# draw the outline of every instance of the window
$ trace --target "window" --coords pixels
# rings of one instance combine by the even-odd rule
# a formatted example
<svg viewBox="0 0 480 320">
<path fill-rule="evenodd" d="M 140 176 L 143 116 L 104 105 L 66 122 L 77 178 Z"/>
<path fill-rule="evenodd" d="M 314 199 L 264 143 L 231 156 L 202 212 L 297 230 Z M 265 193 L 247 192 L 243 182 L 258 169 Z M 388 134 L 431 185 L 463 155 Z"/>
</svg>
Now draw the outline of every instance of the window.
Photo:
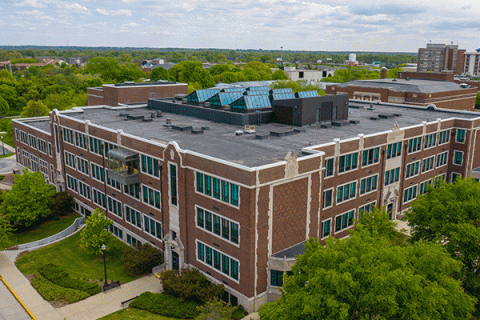
<svg viewBox="0 0 480 320">
<path fill-rule="evenodd" d="M 110 225 L 110 232 L 120 239 L 124 240 L 123 239 L 123 231 L 115 226 L 114 225 Z"/>
<path fill-rule="evenodd" d="M 118 182 L 118 181 L 111 179 L 107 176 L 107 185 L 109 185 L 109 186 L 118 190 L 121 191 L 121 183 Z"/>
<path fill-rule="evenodd" d="M 465 141 L 465 130 L 463 129 L 457 129 L 456 142 L 459 143 L 464 143 Z"/>
<path fill-rule="evenodd" d="M 362 154 L 363 154 L 362 159 L 362 167 L 365 166 L 377 163 L 379 162 L 379 147 L 375 148 L 369 149 L 368 150 L 364 150 Z"/>
<path fill-rule="evenodd" d="M 442 144 L 447 143 L 449 142 L 450 134 L 450 130 L 447 130 L 439 132 L 439 145 Z"/>
<path fill-rule="evenodd" d="M 140 183 L 134 183 L 136 184 L 124 185 L 124 193 L 133 197 L 137 199 L 140 199 Z"/>
<path fill-rule="evenodd" d="M 397 142 L 399 143 L 395 143 L 387 145 L 387 159 L 389 159 L 397 157 L 401 155 L 402 143 L 403 142 Z"/>
<path fill-rule="evenodd" d="M 157 238 L 161 240 L 162 238 L 162 228 L 161 223 L 151 218 L 144 215 L 144 231 Z"/>
<path fill-rule="evenodd" d="M 436 144 L 436 133 L 434 133 L 425 136 L 424 145 L 424 149 L 430 148 L 435 146 Z"/>
<path fill-rule="evenodd" d="M 86 198 L 89 200 L 91 200 L 91 195 L 90 186 L 80 181 L 78 181 L 79 187 L 79 194 L 85 198 Z"/>
<path fill-rule="evenodd" d="M 325 220 L 327 221 L 322 222 L 322 233 L 321 237 L 324 238 L 329 236 L 331 232 L 331 219 L 329 220 Z"/>
<path fill-rule="evenodd" d="M 91 137 L 90 138 L 90 150 L 91 152 L 96 154 L 101 155 L 103 154 L 103 144 L 101 140 Z"/>
<path fill-rule="evenodd" d="M 333 189 L 330 189 L 323 192 L 323 208 L 327 208 L 332 206 L 333 193 Z"/>
<path fill-rule="evenodd" d="M 335 217 L 335 232 L 338 232 L 350 227 L 353 226 L 354 214 L 355 212 L 356 211 L 352 210 L 348 212 Z"/>
<path fill-rule="evenodd" d="M 196 175 L 196 191 L 203 194 L 207 195 L 231 204 L 237 206 L 239 205 L 239 186 L 233 183 L 228 182 L 208 175 L 197 172 Z M 212 180 L 213 182 L 213 191 L 212 188 Z"/>
<path fill-rule="evenodd" d="M 461 174 L 457 173 L 452 173 L 451 176 L 451 181 L 452 183 L 455 182 L 458 177 L 461 177 Z"/>
<path fill-rule="evenodd" d="M 356 185 L 357 181 L 350 183 L 337 187 L 337 203 L 338 203 L 354 198 L 356 194 Z"/>
<path fill-rule="evenodd" d="M 142 243 L 135 238 L 129 234 L 128 233 L 126 237 L 127 239 L 127 243 L 130 245 L 135 245 L 140 244 Z"/>
<path fill-rule="evenodd" d="M 29 135 L 28 134 L 30 148 L 31 147 L 36 149 L 37 147 L 37 138 L 35 136 Z"/>
<path fill-rule="evenodd" d="M 156 177 L 159 177 L 159 173 L 160 169 L 159 160 L 153 158 L 145 155 L 141 155 L 141 171 L 150 175 L 152 175 Z"/>
<path fill-rule="evenodd" d="M 76 132 L 75 133 L 75 145 L 80 148 L 87 150 L 87 138 L 84 134 Z"/>
<path fill-rule="evenodd" d="M 126 205 L 125 206 L 125 218 L 127 222 L 141 229 L 142 227 L 142 222 L 141 213 L 138 211 Z"/>
<path fill-rule="evenodd" d="M 431 179 L 426 181 L 425 181 L 421 183 L 420 182 L 419 189 L 419 193 L 421 194 L 425 194 L 427 192 L 426 187 L 428 185 L 432 185 L 432 181 L 434 180 Z"/>
<path fill-rule="evenodd" d="M 67 151 L 65 151 L 65 164 L 70 167 L 74 169 L 76 169 L 76 156 L 73 154 Z"/>
<path fill-rule="evenodd" d="M 56 149 L 57 154 L 59 152 L 60 152 L 59 142 L 59 138 L 58 127 L 56 123 L 54 126 L 55 137 Z"/>
<path fill-rule="evenodd" d="M 377 190 L 377 185 L 378 175 L 373 175 L 375 176 L 368 177 L 361 180 L 360 185 L 360 195 L 373 191 Z"/>
<path fill-rule="evenodd" d="M 417 185 L 404 189 L 404 197 L 403 202 L 406 203 L 416 198 L 417 194 Z"/>
<path fill-rule="evenodd" d="M 43 153 L 46 154 L 47 154 L 47 145 L 46 141 L 42 140 L 43 139 L 38 139 L 38 150 Z"/>
<path fill-rule="evenodd" d="M 160 192 L 147 186 L 143 185 L 143 202 L 158 209 L 160 209 Z"/>
<path fill-rule="evenodd" d="M 426 158 L 422 160 L 422 173 L 432 170 L 433 170 L 434 166 L 434 160 L 435 156 L 431 156 L 431 157 Z"/>
<path fill-rule="evenodd" d="M 109 196 L 107 197 L 108 201 L 108 211 L 116 215 L 121 218 L 122 218 L 122 206 L 121 202 L 114 199 L 111 197 Z"/>
<path fill-rule="evenodd" d="M 376 201 L 374 201 L 370 203 L 359 207 L 358 210 L 359 214 L 365 213 L 366 212 L 368 213 L 373 212 L 374 209 L 376 204 Z"/>
<path fill-rule="evenodd" d="M 104 176 L 104 169 L 98 165 L 94 163 L 91 163 L 92 178 L 104 182 L 105 177 Z"/>
<path fill-rule="evenodd" d="M 437 155 L 436 166 L 439 167 L 447 164 L 448 160 L 448 151 L 446 151 Z"/>
<path fill-rule="evenodd" d="M 171 200 L 171 204 L 176 206 L 178 204 L 177 191 L 177 169 L 176 165 L 174 165 L 170 164 L 170 182 Z"/>
<path fill-rule="evenodd" d="M 339 157 L 339 173 L 347 172 L 351 170 L 357 169 L 358 163 L 358 153 L 354 153 L 352 154 L 344 155 Z"/>
<path fill-rule="evenodd" d="M 329 159 L 325 160 L 325 168 L 324 177 L 328 177 L 333 176 L 334 160 L 334 158 Z"/>
<path fill-rule="evenodd" d="M 416 175 L 418 175 L 419 171 L 419 161 L 417 161 L 406 165 L 406 178 L 408 178 L 412 177 Z"/>
<path fill-rule="evenodd" d="M 410 139 L 408 143 L 408 153 L 412 153 L 421 150 L 421 145 L 422 137 L 418 137 L 416 138 Z"/>
<path fill-rule="evenodd" d="M 454 159 L 453 163 L 456 165 L 462 165 L 463 161 L 463 151 L 454 151 Z"/>
<path fill-rule="evenodd" d="M 282 287 L 283 285 L 283 277 L 284 273 L 283 271 L 271 270 L 271 285 L 273 286 Z"/>
<path fill-rule="evenodd" d="M 63 128 L 63 139 L 64 141 L 73 145 L 74 143 L 74 134 L 72 130 L 65 128 Z"/>
<path fill-rule="evenodd" d="M 52 144 L 50 143 L 48 143 L 48 151 L 50 158 L 52 155 Z"/>
<path fill-rule="evenodd" d="M 236 222 L 216 214 L 203 209 L 197 207 L 197 217 L 196 221 L 197 227 L 213 233 L 218 236 L 228 241 L 238 244 L 239 242 L 239 224 Z M 212 217 L 213 219 L 213 231 L 212 228 Z"/>
<path fill-rule="evenodd" d="M 89 174 L 89 170 L 88 161 L 82 158 L 78 157 L 77 156 L 78 171 L 88 176 Z"/>
<path fill-rule="evenodd" d="M 210 266 L 225 274 L 227 276 L 237 281 L 238 281 L 239 277 L 239 261 L 197 240 L 196 242 L 197 248 L 197 260 Z M 213 254 L 213 259 L 211 258 Z"/>
<path fill-rule="evenodd" d="M 27 133 L 23 132 L 25 131 L 20 131 L 20 141 L 25 144 L 28 144 L 28 137 Z"/>
<path fill-rule="evenodd" d="M 66 175 L 67 179 L 67 188 L 77 193 L 78 193 L 78 184 L 77 179 L 74 178 L 68 175 Z"/>
<path fill-rule="evenodd" d="M 104 193 L 97 190 L 98 189 L 93 188 L 93 202 L 98 205 L 104 208 L 106 208 L 106 198 Z"/>
<path fill-rule="evenodd" d="M 395 183 L 399 181 L 399 174 L 400 168 L 396 168 L 394 169 L 393 169 L 386 171 L 385 176 L 385 186 L 389 185 L 390 184 Z"/>
</svg>

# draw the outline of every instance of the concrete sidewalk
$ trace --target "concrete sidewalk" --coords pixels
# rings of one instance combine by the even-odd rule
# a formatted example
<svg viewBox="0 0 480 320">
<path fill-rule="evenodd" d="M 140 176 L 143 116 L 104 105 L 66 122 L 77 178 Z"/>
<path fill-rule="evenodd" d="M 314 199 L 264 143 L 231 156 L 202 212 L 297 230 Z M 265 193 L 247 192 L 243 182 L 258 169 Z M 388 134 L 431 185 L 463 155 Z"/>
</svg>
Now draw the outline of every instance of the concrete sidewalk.
<svg viewBox="0 0 480 320">
<path fill-rule="evenodd" d="M 61 320 L 65 318 L 45 300 L 37 292 L 31 285 L 29 281 L 16 267 L 14 263 L 19 251 L 15 251 L 6 251 L 0 252 L 0 273 L 5 280 L 23 303 L 34 316 L 38 320 Z"/>
<path fill-rule="evenodd" d="M 150 275 L 125 284 L 117 288 L 112 289 L 104 293 L 100 293 L 78 302 L 58 309 L 57 310 L 65 319 L 88 320 L 99 318 L 122 309 L 121 302 L 126 301 L 135 297 L 146 291 L 157 293 L 161 292 L 161 285 L 159 280 L 153 275 Z"/>
</svg>

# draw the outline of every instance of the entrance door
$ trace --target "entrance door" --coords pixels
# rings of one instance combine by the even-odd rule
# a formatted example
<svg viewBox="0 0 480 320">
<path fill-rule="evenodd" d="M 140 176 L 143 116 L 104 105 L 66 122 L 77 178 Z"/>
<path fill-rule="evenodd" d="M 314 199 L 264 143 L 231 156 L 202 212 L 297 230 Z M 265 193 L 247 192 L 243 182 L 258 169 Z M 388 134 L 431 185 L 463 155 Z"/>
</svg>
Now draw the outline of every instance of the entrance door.
<svg viewBox="0 0 480 320">
<path fill-rule="evenodd" d="M 179 270 L 179 257 L 178 253 L 177 253 L 173 251 L 172 252 L 172 269 L 177 270 Z"/>
<path fill-rule="evenodd" d="M 387 212 L 389 216 L 389 219 L 392 220 L 393 220 L 393 203 L 389 203 L 387 207 Z"/>
<path fill-rule="evenodd" d="M 315 122 L 318 123 L 320 122 L 320 110 L 322 109 L 318 108 L 314 111 L 316 111 L 315 114 Z"/>
</svg>

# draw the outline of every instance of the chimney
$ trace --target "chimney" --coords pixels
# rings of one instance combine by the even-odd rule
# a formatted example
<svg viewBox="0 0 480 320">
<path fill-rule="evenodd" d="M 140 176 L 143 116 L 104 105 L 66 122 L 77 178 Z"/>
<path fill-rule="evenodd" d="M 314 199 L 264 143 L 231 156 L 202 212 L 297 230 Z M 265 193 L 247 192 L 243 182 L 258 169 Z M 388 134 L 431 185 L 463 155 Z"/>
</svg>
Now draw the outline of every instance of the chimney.
<svg viewBox="0 0 480 320">
<path fill-rule="evenodd" d="M 384 67 L 383 67 L 380 72 L 380 78 L 382 79 L 386 79 L 387 75 L 387 69 Z"/>
</svg>

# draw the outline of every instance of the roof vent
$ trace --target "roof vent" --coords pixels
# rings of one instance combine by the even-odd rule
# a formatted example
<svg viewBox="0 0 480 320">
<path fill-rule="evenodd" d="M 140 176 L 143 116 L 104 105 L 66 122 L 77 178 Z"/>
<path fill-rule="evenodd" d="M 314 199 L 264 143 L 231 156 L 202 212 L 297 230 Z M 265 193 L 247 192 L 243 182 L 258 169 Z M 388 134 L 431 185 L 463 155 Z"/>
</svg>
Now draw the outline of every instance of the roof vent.
<svg viewBox="0 0 480 320">
<path fill-rule="evenodd" d="M 436 105 L 433 104 L 429 104 L 426 109 L 429 111 L 433 111 L 437 110 L 437 109 Z"/>
</svg>

